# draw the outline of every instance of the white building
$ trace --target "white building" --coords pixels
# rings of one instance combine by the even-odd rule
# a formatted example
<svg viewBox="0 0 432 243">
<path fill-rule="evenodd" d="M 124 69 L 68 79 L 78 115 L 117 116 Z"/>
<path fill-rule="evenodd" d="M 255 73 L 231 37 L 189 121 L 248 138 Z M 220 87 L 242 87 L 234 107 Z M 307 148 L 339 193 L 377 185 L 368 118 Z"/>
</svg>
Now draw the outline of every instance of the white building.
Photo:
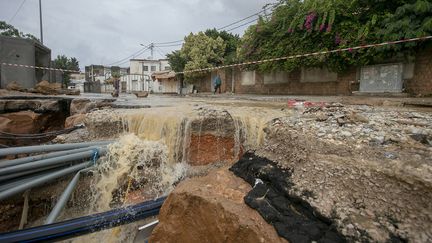
<svg viewBox="0 0 432 243">
<path fill-rule="evenodd" d="M 167 70 L 171 70 L 170 66 L 167 59 L 152 60 L 148 59 L 130 59 L 130 74 L 121 76 L 121 81 L 126 87 L 126 92 L 143 91 L 158 93 L 164 92 L 160 82 L 153 81 L 151 77 L 153 73 Z"/>
<path fill-rule="evenodd" d="M 68 87 L 68 89 L 76 89 L 80 90 L 81 93 L 84 93 L 84 83 L 86 82 L 85 79 L 85 73 L 72 73 L 74 74 L 70 74 L 70 83 Z"/>
</svg>

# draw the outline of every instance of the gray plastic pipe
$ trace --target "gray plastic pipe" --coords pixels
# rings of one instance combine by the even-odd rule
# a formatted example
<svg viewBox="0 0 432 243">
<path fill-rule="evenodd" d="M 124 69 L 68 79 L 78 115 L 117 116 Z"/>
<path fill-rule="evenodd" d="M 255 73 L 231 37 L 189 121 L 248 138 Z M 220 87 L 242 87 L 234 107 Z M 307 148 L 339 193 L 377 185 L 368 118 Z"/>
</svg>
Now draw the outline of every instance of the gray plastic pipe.
<svg viewBox="0 0 432 243">
<path fill-rule="evenodd" d="M 92 168 L 89 168 L 82 170 L 77 173 L 76 174 L 68 185 L 65 190 L 62 194 L 54 207 L 45 221 L 45 225 L 54 223 L 58 216 L 61 212 L 65 206 L 74 190 L 75 190 L 77 184 L 80 178 L 81 173 L 83 173 L 90 170 Z"/>
<path fill-rule="evenodd" d="M 57 157 L 33 162 L 14 166 L 4 168 L 0 169 L 0 175 L 4 175 L 12 173 L 17 173 L 21 172 L 54 165 L 64 164 L 68 162 L 81 160 L 93 157 L 96 150 L 99 156 L 106 153 L 106 148 L 98 148 L 96 149 L 90 150 L 83 152 L 67 155 Z"/>
<path fill-rule="evenodd" d="M 28 177 L 18 180 L 13 181 L 6 184 L 1 185 L 0 187 L 0 191 L 4 191 L 19 185 L 36 179 L 46 175 L 51 174 L 48 172 L 44 172 L 43 174 L 39 174 L 34 176 Z"/>
<path fill-rule="evenodd" d="M 31 162 L 62 156 L 86 151 L 97 148 L 102 146 L 92 146 L 94 147 L 89 147 L 70 150 L 56 152 L 45 154 L 33 156 L 26 157 L 17 159 L 11 160 L 0 161 L 0 168 L 6 168 L 4 167 L 14 166 Z M 104 146 L 106 145 L 101 145 Z"/>
<path fill-rule="evenodd" d="M 61 177 L 81 170 L 92 165 L 94 163 L 90 162 L 86 162 L 84 163 L 78 164 L 56 172 L 50 173 L 51 174 L 36 179 L 28 182 L 23 183 L 13 188 L 0 192 L 0 200 L 3 200 L 20 193 L 25 191 L 28 189 L 36 187 L 56 179 Z"/>
<path fill-rule="evenodd" d="M 100 141 L 96 142 L 78 143 L 65 144 L 45 145 L 31 146 L 19 147 L 0 149 L 0 157 L 10 155 L 26 154 L 31 153 L 49 152 L 53 151 L 57 151 L 68 150 L 87 147 L 99 145 L 106 145 L 111 143 L 114 141 Z"/>
<path fill-rule="evenodd" d="M 38 172 L 47 171 L 51 170 L 52 171 L 57 168 L 58 169 L 63 169 L 59 167 L 65 167 L 65 165 L 61 164 L 52 166 L 46 167 L 44 167 L 32 170 L 16 173 L 0 176 L 0 182 L 2 182 L 10 180 L 28 175 L 34 174 Z"/>
</svg>

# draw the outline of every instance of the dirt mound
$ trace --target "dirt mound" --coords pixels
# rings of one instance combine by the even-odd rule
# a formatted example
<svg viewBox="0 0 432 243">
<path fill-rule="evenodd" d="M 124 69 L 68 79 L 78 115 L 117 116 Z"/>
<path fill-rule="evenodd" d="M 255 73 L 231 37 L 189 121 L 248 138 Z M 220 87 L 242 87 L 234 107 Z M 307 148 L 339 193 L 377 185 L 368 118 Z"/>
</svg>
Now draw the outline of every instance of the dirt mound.
<svg viewBox="0 0 432 243">
<path fill-rule="evenodd" d="M 150 242 L 287 242 L 279 237 L 273 227 L 265 222 L 263 218 L 254 210 L 248 207 L 243 201 L 244 197 L 252 188 L 245 182 L 224 168 L 220 170 L 211 172 L 207 177 L 190 179 L 179 184 L 177 188 L 170 195 L 161 210 L 159 217 L 160 224 L 156 228 L 151 238 Z"/>
<path fill-rule="evenodd" d="M 10 82 L 7 86 L 6 89 L 10 91 L 14 91 L 25 92 L 26 90 L 25 88 L 20 85 L 15 81 Z"/>
<path fill-rule="evenodd" d="M 33 91 L 33 92 L 48 95 L 53 95 L 60 94 L 62 89 L 61 84 L 57 83 L 50 83 L 47 81 L 42 81 L 36 85 Z"/>
</svg>

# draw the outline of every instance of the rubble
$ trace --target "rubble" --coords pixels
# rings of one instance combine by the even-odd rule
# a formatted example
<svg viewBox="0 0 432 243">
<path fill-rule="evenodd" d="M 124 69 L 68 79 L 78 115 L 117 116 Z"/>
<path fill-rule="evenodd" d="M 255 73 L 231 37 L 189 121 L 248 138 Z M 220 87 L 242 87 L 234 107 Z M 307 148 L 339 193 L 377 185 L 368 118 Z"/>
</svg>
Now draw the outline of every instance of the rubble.
<svg viewBox="0 0 432 243">
<path fill-rule="evenodd" d="M 89 113 L 90 111 L 106 107 L 111 107 L 114 100 L 112 99 L 94 99 L 94 100 L 83 98 L 76 98 L 78 99 L 73 99 L 70 106 L 70 115 L 83 114 Z"/>
<path fill-rule="evenodd" d="M 10 91 L 15 91 L 24 92 L 27 90 L 24 88 L 15 81 L 13 81 L 11 82 L 7 85 L 6 89 Z"/>
<path fill-rule="evenodd" d="M 78 114 L 71 116 L 67 118 L 66 118 L 64 127 L 66 128 L 70 128 L 83 123 L 86 117 L 86 115 L 84 114 Z"/>
<path fill-rule="evenodd" d="M 343 235 L 361 241 L 371 241 L 384 242 L 390 240 L 421 242 L 431 241 L 432 230 L 428 226 L 432 224 L 431 192 L 432 188 L 432 148 L 429 142 L 432 129 L 432 114 L 425 112 L 400 108 L 361 106 L 352 106 L 329 106 L 317 108 L 307 108 L 291 117 L 284 117 L 276 120 L 266 129 L 267 137 L 265 145 L 257 151 L 258 155 L 276 162 L 281 167 L 292 171 L 291 179 L 293 184 L 290 193 L 305 200 L 325 216 L 334 218 Z M 323 115 L 329 116 L 327 120 L 317 119 Z M 401 119 L 408 122 L 400 123 Z"/>
</svg>

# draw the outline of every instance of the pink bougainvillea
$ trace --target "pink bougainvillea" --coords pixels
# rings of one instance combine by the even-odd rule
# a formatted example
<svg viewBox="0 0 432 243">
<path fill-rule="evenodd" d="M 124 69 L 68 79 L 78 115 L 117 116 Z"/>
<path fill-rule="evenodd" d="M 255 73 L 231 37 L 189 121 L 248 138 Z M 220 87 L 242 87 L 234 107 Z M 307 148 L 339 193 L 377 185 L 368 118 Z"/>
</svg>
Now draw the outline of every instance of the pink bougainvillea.
<svg viewBox="0 0 432 243">
<path fill-rule="evenodd" d="M 314 12 L 309 13 L 306 17 L 306 19 L 304 25 L 304 26 L 307 30 L 308 32 L 312 32 L 313 24 L 313 23 L 315 20 L 317 16 L 318 15 Z"/>
<path fill-rule="evenodd" d="M 320 28 L 320 32 L 324 31 L 325 28 L 326 30 L 326 25 L 325 24 L 321 24 Z"/>
</svg>

